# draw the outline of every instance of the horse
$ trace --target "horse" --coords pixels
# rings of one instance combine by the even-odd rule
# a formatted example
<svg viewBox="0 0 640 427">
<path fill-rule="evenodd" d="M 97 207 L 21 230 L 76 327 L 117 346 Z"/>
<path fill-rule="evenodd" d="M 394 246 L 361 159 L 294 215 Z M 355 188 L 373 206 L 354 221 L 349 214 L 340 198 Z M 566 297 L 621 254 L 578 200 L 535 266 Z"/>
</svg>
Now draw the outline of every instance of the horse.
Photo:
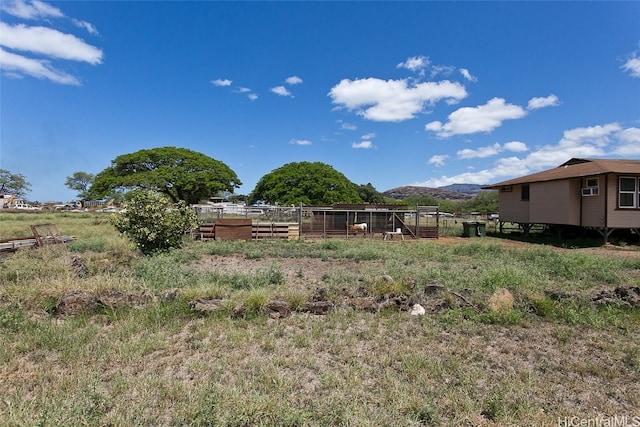
<svg viewBox="0 0 640 427">
<path fill-rule="evenodd" d="M 358 224 L 354 224 L 349 226 L 349 228 L 350 230 L 355 232 L 356 234 L 357 235 L 359 231 L 362 231 L 363 233 L 363 238 L 366 234 L 367 230 L 367 223 L 360 223 Z"/>
</svg>

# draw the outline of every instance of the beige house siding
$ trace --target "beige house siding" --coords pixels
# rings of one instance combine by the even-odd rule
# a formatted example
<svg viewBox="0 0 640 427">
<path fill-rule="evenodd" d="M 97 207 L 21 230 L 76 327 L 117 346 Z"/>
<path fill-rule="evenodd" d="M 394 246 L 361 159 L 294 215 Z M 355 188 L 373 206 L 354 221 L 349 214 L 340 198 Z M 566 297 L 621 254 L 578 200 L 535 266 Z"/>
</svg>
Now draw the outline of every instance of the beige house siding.
<svg viewBox="0 0 640 427">
<path fill-rule="evenodd" d="M 532 183 L 530 187 L 530 222 L 534 223 L 549 224 L 580 225 L 580 179 L 567 180 Z"/>
<path fill-rule="evenodd" d="M 607 204 L 608 208 L 607 227 L 614 228 L 640 228 L 640 209 L 618 209 L 618 175 L 614 174 L 610 174 L 608 177 L 607 189 L 608 193 L 608 197 Z M 623 175 L 626 176 L 633 176 L 631 175 Z"/>
<path fill-rule="evenodd" d="M 585 227 L 604 227 L 606 219 L 606 207 L 605 205 L 607 197 L 611 197 L 612 192 L 610 188 L 607 190 L 607 177 L 604 175 L 585 178 L 581 179 L 581 188 L 586 188 L 588 179 L 598 178 L 598 196 L 582 196 L 580 192 L 582 190 L 578 190 L 578 194 L 580 194 L 582 206 L 582 221 L 581 225 Z"/>
<path fill-rule="evenodd" d="M 499 211 L 500 220 L 506 222 L 529 223 L 529 201 L 521 201 L 521 185 L 514 185 L 510 187 L 512 191 L 505 191 L 500 188 L 499 197 L 499 205 L 500 213 Z"/>
</svg>

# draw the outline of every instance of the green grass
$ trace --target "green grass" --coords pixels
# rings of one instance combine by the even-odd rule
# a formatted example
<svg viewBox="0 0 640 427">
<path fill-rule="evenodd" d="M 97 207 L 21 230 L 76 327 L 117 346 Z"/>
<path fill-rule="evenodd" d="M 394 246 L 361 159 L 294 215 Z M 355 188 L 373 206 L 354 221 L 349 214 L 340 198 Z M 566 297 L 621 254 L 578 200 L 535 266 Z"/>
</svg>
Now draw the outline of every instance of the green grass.
<svg viewBox="0 0 640 427">
<path fill-rule="evenodd" d="M 640 256 L 589 252 L 591 248 L 567 249 L 543 245 L 506 245 L 498 238 L 462 239 L 456 242 L 422 241 L 388 242 L 373 239 L 227 242 L 196 242 L 186 239 L 183 249 L 145 258 L 109 226 L 104 215 L 43 213 L 37 214 L 0 214 L 0 235 L 13 235 L 33 223 L 55 223 L 62 233 L 78 237 L 73 244 L 0 256 L 0 420 L 10 426 L 107 425 L 209 426 L 262 425 L 288 426 L 555 425 L 563 417 L 591 418 L 604 414 L 636 416 L 640 401 L 640 309 L 616 305 L 596 305 L 590 299 L 601 290 L 640 285 Z M 63 294 L 76 290 L 99 296 L 115 290 L 125 295 L 151 294 L 153 298 L 138 306 L 98 307 L 90 313 L 62 316 L 51 314 Z M 399 310 L 358 311 L 342 303 L 347 297 L 359 295 L 382 299 L 401 294 L 434 310 L 417 318 Z M 509 289 L 515 299 L 513 310 L 492 313 L 486 301 L 499 288 Z M 322 317 L 303 311 L 319 287 L 336 308 Z M 188 302 L 198 299 L 224 300 L 220 310 L 212 314 L 194 313 Z M 294 314 L 273 320 L 266 305 L 275 298 L 289 302 Z M 442 293 L 428 294 L 427 285 L 437 283 L 446 288 Z M 84 263 L 88 273 L 79 276 L 74 256 Z M 162 299 L 164 291 L 179 289 L 174 299 Z M 567 297 L 553 300 L 545 291 L 559 292 Z M 223 259 L 234 259 L 235 264 L 216 264 Z M 466 307 L 459 295 L 475 304 Z"/>
</svg>

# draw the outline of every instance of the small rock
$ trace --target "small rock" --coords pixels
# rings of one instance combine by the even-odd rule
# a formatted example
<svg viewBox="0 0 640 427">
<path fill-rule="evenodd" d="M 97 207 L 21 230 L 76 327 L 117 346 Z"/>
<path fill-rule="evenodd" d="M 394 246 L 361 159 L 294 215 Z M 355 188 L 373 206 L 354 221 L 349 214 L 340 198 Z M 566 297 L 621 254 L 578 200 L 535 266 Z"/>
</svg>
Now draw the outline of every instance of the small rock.
<svg viewBox="0 0 640 427">
<path fill-rule="evenodd" d="M 221 309 L 227 300 L 215 299 L 199 299 L 197 300 L 193 300 L 188 303 L 192 310 L 198 312 L 214 312 Z"/>
<path fill-rule="evenodd" d="M 313 301 L 324 301 L 327 299 L 326 296 L 326 290 L 322 287 L 317 287 L 315 290 L 313 297 L 312 296 Z"/>
<path fill-rule="evenodd" d="M 371 297 L 355 297 L 347 300 L 346 302 L 348 306 L 353 308 L 357 310 L 361 310 L 373 312 L 377 312 L 379 309 L 378 304 L 375 298 Z"/>
<path fill-rule="evenodd" d="M 414 304 L 410 312 L 410 315 L 415 316 L 420 316 L 425 315 L 426 311 L 424 307 L 419 304 Z"/>
<path fill-rule="evenodd" d="M 231 314 L 233 318 L 239 318 L 243 316 L 246 310 L 246 308 L 244 304 L 242 303 L 240 303 L 234 307 Z"/>
<path fill-rule="evenodd" d="M 278 318 L 281 317 L 285 317 L 289 315 L 291 311 L 290 305 L 287 301 L 283 300 L 272 300 L 267 304 L 267 308 L 278 314 Z"/>
<path fill-rule="evenodd" d="M 75 254 L 71 254 L 69 257 L 69 261 L 71 265 L 75 271 L 78 278 L 83 278 L 88 275 L 89 271 L 84 261 L 80 255 Z"/>
<path fill-rule="evenodd" d="M 513 310 L 514 302 L 514 298 L 510 291 L 504 288 L 499 288 L 501 289 L 496 290 L 489 300 L 489 308 L 494 312 L 504 313 L 503 314 L 511 312 Z"/>
<path fill-rule="evenodd" d="M 386 275 L 382 275 L 380 279 L 385 282 L 390 283 L 394 283 L 394 279 L 389 275 L 385 274 Z"/>
<path fill-rule="evenodd" d="M 307 302 L 306 306 L 306 310 L 313 314 L 325 314 L 334 308 L 334 304 L 329 301 L 313 301 L 311 302 Z"/>
<path fill-rule="evenodd" d="M 438 292 L 443 291 L 445 290 L 445 286 L 437 282 L 433 282 L 428 284 L 425 286 L 425 292 L 426 294 L 430 294 Z"/>
<path fill-rule="evenodd" d="M 92 292 L 87 291 L 71 290 L 62 296 L 56 306 L 52 311 L 56 314 L 63 315 L 61 314 L 70 315 L 85 313 L 91 313 L 97 311 L 101 306 L 96 295 Z"/>
<path fill-rule="evenodd" d="M 180 291 L 180 289 L 178 288 L 174 288 L 163 291 L 158 296 L 161 301 L 173 301 L 175 300 L 177 295 Z"/>
</svg>

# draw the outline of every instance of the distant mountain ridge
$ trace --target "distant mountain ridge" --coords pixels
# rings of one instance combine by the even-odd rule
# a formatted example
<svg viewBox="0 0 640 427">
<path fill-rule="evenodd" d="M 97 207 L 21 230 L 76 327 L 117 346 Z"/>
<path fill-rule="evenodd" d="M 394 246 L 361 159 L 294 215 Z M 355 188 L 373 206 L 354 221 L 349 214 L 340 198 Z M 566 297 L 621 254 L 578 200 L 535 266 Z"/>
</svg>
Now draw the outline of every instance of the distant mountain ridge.
<svg viewBox="0 0 640 427">
<path fill-rule="evenodd" d="M 397 200 L 402 200 L 408 197 L 415 196 L 421 196 L 426 195 L 440 199 L 447 200 L 467 200 L 473 198 L 474 195 L 481 191 L 481 186 L 476 184 L 454 184 L 438 188 L 419 186 L 404 186 L 393 188 L 382 193 L 384 196 L 393 198 Z"/>
<path fill-rule="evenodd" d="M 461 193 L 474 195 L 482 191 L 481 185 L 475 184 L 467 184 L 462 183 L 458 184 L 452 184 L 447 186 L 439 187 L 440 189 L 444 189 Z"/>
</svg>

